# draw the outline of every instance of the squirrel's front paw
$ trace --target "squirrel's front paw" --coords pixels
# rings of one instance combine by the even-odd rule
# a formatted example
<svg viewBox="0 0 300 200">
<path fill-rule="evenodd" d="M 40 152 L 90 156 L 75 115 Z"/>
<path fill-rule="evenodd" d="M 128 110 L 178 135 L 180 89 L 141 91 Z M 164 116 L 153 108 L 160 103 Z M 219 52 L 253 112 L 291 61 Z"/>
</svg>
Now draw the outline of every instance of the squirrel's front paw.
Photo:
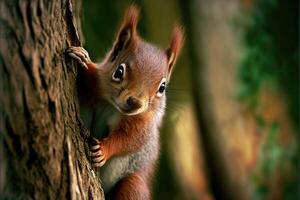
<svg viewBox="0 0 300 200">
<path fill-rule="evenodd" d="M 107 157 L 106 155 L 104 146 L 102 141 L 97 140 L 96 138 L 92 138 L 92 140 L 90 144 L 91 160 L 93 168 L 94 167 L 99 167 L 103 166 L 106 162 L 107 161 Z"/>
<path fill-rule="evenodd" d="M 87 63 L 91 62 L 88 52 L 82 47 L 78 47 L 72 46 L 70 47 L 66 50 L 66 52 L 67 54 L 78 61 L 80 65 L 81 64 L 84 67 L 88 69 L 87 64 Z"/>
</svg>

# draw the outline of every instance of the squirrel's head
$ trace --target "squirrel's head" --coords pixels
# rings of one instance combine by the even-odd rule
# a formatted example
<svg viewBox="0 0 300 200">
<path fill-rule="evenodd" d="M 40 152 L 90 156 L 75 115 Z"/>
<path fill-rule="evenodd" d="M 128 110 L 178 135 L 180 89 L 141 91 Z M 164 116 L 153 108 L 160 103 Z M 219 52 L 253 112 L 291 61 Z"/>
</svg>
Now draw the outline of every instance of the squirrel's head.
<svg viewBox="0 0 300 200">
<path fill-rule="evenodd" d="M 165 50 L 160 49 L 142 40 L 139 36 L 136 29 L 139 16 L 139 9 L 135 6 L 131 6 L 126 13 L 122 24 L 113 47 L 108 56 L 104 64 L 104 68 L 101 72 L 104 79 L 102 85 L 106 87 L 103 90 L 103 96 L 111 103 L 122 113 L 128 115 L 135 115 L 147 111 L 149 107 L 159 105 L 162 99 L 165 99 L 165 90 L 170 79 L 173 68 L 183 42 L 183 30 L 180 26 L 175 26 L 172 33 L 169 47 Z"/>
</svg>

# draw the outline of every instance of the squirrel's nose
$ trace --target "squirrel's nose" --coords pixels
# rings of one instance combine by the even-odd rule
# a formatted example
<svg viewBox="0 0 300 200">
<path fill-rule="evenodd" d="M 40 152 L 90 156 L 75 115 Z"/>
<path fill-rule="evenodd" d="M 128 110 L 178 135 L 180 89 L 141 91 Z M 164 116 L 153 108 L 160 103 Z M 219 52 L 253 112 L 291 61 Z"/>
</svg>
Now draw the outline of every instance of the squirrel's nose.
<svg viewBox="0 0 300 200">
<path fill-rule="evenodd" d="M 141 101 L 134 97 L 130 96 L 126 101 L 127 105 L 129 111 L 132 111 L 138 109 L 142 107 L 142 105 Z"/>
</svg>

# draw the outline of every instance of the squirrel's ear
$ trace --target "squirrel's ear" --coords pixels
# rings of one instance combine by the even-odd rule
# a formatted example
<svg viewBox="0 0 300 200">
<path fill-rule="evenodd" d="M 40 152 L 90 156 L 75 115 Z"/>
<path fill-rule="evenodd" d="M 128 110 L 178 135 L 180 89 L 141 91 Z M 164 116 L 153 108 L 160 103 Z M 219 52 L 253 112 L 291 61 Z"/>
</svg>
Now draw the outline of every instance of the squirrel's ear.
<svg viewBox="0 0 300 200">
<path fill-rule="evenodd" d="M 124 17 L 122 25 L 118 33 L 118 35 L 116 40 L 114 44 L 113 51 L 111 55 L 111 61 L 114 61 L 118 55 L 120 51 L 124 49 L 129 47 L 133 48 L 135 47 L 138 40 L 138 35 L 136 29 L 139 18 L 139 9 L 136 5 L 131 5 L 127 11 Z"/>
<path fill-rule="evenodd" d="M 172 32 L 171 37 L 171 41 L 169 47 L 166 51 L 167 60 L 168 68 L 168 79 L 169 81 L 172 71 L 173 67 L 176 61 L 177 57 L 180 52 L 181 48 L 183 44 L 184 36 L 184 31 L 183 27 L 179 26 L 180 25 L 175 25 Z"/>
</svg>

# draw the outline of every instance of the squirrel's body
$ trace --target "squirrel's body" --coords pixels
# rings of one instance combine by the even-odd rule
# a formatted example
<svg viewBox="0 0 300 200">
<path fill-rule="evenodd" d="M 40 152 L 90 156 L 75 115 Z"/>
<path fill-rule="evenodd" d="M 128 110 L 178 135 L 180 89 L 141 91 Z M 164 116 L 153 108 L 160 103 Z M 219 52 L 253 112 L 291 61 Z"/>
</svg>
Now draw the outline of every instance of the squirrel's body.
<svg viewBox="0 0 300 200">
<path fill-rule="evenodd" d="M 100 175 L 101 179 L 103 188 L 106 193 L 109 193 L 116 183 L 123 178 L 126 177 L 135 172 L 142 172 L 143 176 L 150 182 L 154 172 L 156 162 L 158 157 L 159 149 L 159 133 L 156 128 L 152 128 L 151 133 L 151 139 L 146 142 L 141 149 L 136 152 L 122 156 L 111 158 L 101 169 Z"/>
<path fill-rule="evenodd" d="M 170 47 L 164 51 L 142 40 L 138 35 L 136 29 L 138 18 L 138 9 L 132 5 L 127 13 L 112 49 L 102 62 L 98 64 L 91 62 L 86 51 L 80 47 L 69 47 L 68 54 L 77 60 L 85 67 L 80 69 L 78 77 L 78 94 L 81 101 L 81 114 L 85 116 L 85 111 L 90 110 L 91 116 L 84 123 L 91 126 L 91 134 L 95 136 L 100 133 L 99 139 L 94 139 L 90 148 L 93 167 L 101 167 L 100 172 L 101 181 L 107 198 L 112 199 L 150 199 L 150 187 L 159 153 L 159 129 L 161 125 L 166 103 L 165 89 L 169 79 L 183 40 L 183 33 L 181 28 L 177 27 L 173 30 Z M 103 132 L 103 127 L 108 124 L 109 129 Z"/>
<path fill-rule="evenodd" d="M 140 171 L 142 170 L 151 177 L 154 172 L 156 162 L 158 158 L 160 145 L 159 144 L 159 126 L 162 120 L 163 114 L 162 110 L 161 112 L 157 112 L 152 125 L 149 124 L 148 132 L 151 132 L 150 139 L 145 143 L 141 149 L 136 152 L 129 154 L 112 158 L 106 162 L 106 164 L 101 167 L 101 171 L 99 173 L 103 189 L 104 189 L 105 193 L 109 193 L 115 184 L 121 179 L 127 176 L 135 171 Z M 91 132 L 95 134 L 98 138 L 103 138 L 108 136 L 108 130 L 118 125 L 121 116 L 120 112 L 115 109 L 112 105 L 103 103 L 104 105 L 99 104 L 96 108 L 91 108 L 87 107 L 81 108 L 81 115 L 83 119 L 85 124 L 90 124 Z M 97 119 L 95 123 L 92 124 L 93 119 L 92 118 L 93 116 Z M 108 129 L 103 128 L 108 125 Z"/>
</svg>

